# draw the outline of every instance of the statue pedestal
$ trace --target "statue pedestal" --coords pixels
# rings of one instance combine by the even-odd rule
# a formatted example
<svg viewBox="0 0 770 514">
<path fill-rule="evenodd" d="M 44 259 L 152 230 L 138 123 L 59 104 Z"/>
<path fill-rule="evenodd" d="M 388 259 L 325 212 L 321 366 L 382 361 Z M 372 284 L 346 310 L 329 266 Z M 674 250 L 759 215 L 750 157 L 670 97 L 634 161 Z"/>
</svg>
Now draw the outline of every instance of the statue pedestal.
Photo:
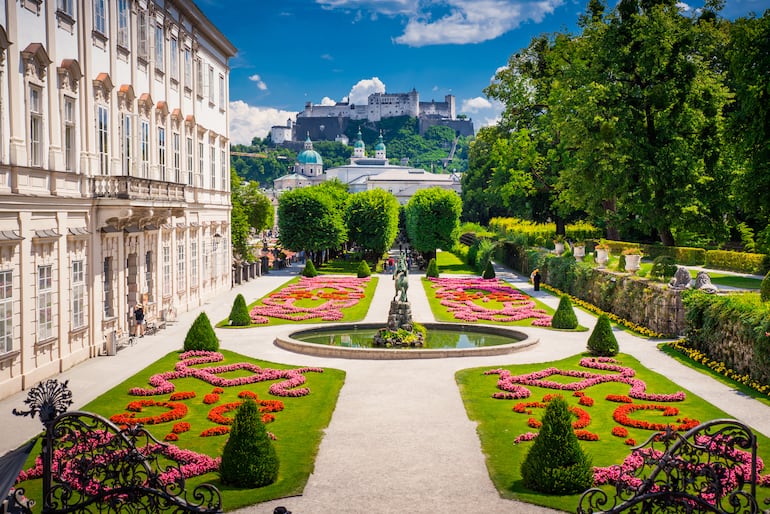
<svg viewBox="0 0 770 514">
<path fill-rule="evenodd" d="M 408 301 L 393 300 L 391 302 L 387 324 L 387 328 L 379 330 L 375 336 L 373 342 L 375 346 L 385 347 L 400 346 L 415 346 L 419 347 L 423 346 L 423 336 L 422 332 L 415 332 L 412 319 L 411 307 Z M 400 329 L 403 332 L 397 337 L 396 335 Z M 407 337 L 404 338 L 403 330 L 407 333 Z"/>
</svg>

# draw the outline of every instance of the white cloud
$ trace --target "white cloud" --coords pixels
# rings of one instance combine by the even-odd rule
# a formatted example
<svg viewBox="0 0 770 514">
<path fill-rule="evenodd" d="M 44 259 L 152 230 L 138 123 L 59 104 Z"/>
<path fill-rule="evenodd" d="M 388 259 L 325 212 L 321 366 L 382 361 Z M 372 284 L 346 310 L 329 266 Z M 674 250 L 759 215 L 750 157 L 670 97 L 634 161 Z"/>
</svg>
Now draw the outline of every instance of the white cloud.
<svg viewBox="0 0 770 514">
<path fill-rule="evenodd" d="M 462 101 L 460 112 L 475 113 L 485 109 L 491 109 L 493 106 L 490 101 L 483 97 L 476 97 L 474 98 L 466 99 Z"/>
<path fill-rule="evenodd" d="M 328 106 L 332 106 L 336 105 L 336 101 L 333 99 L 329 97 L 324 97 L 321 101 L 321 105 Z"/>
<path fill-rule="evenodd" d="M 554 12 L 566 0 L 439 0 L 427 1 L 401 0 L 315 0 L 323 7 L 329 9 L 362 9 L 374 14 L 379 14 L 393 17 L 403 17 L 407 19 L 403 33 L 393 39 L 396 43 L 417 47 L 444 44 L 463 44 L 478 43 L 496 38 L 528 21 L 541 22 L 545 16 Z"/>
<path fill-rule="evenodd" d="M 295 120 L 296 112 L 287 111 L 266 107 L 251 106 L 240 100 L 230 102 L 230 139 L 233 144 L 250 144 L 254 137 L 264 138 L 268 135 L 272 126 L 285 126 L 288 119 Z"/>
<path fill-rule="evenodd" d="M 377 76 L 370 79 L 363 79 L 353 86 L 348 96 L 349 102 L 356 105 L 363 105 L 367 104 L 369 95 L 373 93 L 384 93 L 386 89 L 385 85 Z"/>
<path fill-rule="evenodd" d="M 261 79 L 260 75 L 256 74 L 249 76 L 249 80 L 256 83 L 259 90 L 267 90 L 267 86 L 265 82 Z"/>
</svg>

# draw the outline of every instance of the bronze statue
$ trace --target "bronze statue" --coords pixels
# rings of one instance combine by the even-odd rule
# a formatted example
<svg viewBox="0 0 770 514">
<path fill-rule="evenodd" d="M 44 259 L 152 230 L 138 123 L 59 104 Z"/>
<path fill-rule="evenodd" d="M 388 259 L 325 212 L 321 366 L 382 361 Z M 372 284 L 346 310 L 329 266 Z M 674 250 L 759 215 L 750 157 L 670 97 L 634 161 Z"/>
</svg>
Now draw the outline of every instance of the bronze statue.
<svg viewBox="0 0 770 514">
<path fill-rule="evenodd" d="M 408 270 L 405 257 L 402 253 L 398 259 L 397 265 L 392 278 L 395 280 L 395 292 L 394 301 L 397 299 L 402 302 L 407 302 L 408 276 Z"/>
</svg>

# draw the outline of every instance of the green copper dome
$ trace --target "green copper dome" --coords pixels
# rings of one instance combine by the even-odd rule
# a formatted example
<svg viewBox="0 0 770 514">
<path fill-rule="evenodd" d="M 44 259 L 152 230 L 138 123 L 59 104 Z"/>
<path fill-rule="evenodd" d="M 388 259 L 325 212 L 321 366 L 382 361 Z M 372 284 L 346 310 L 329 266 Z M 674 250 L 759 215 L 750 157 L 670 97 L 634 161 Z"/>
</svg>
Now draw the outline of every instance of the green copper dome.
<svg viewBox="0 0 770 514">
<path fill-rule="evenodd" d="M 354 144 L 354 148 L 363 148 L 366 146 L 365 145 L 362 139 L 362 134 L 360 130 L 360 128 L 357 134 L 357 139 Z"/>
<path fill-rule="evenodd" d="M 379 137 L 378 142 L 375 146 L 375 151 L 384 151 L 386 148 L 383 139 L 382 133 L 381 132 Z"/>
<path fill-rule="evenodd" d="M 298 162 L 301 164 L 323 164 L 322 157 L 317 151 L 313 150 L 303 150 L 298 156 Z"/>
</svg>

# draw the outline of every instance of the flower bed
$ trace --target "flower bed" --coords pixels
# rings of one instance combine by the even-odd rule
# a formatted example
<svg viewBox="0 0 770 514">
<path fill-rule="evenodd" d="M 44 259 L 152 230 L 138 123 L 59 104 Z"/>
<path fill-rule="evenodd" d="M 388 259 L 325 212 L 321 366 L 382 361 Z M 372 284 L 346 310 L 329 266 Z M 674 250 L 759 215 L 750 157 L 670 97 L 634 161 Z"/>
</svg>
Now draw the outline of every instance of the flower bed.
<svg viewBox="0 0 770 514">
<path fill-rule="evenodd" d="M 171 380 L 194 377 L 219 387 L 228 387 L 246 385 L 266 381 L 285 379 L 285 381 L 270 385 L 269 393 L 278 396 L 304 396 L 310 393 L 309 389 L 305 387 L 300 388 L 306 381 L 304 374 L 309 372 L 322 373 L 323 369 L 309 367 L 281 370 L 260 367 L 253 364 L 243 362 L 220 366 L 201 368 L 191 367 L 199 364 L 224 361 L 224 357 L 220 352 L 190 351 L 180 354 L 180 362 L 176 364 L 175 371 L 157 374 L 148 379 L 153 388 L 143 388 L 137 387 L 129 390 L 129 394 L 139 396 L 163 395 L 171 393 L 176 389 Z M 238 370 L 245 370 L 254 373 L 248 376 L 226 379 L 216 375 Z M 217 395 L 215 391 L 210 395 Z"/>
<path fill-rule="evenodd" d="M 543 309 L 536 307 L 536 302 L 529 296 L 513 288 L 499 279 L 465 278 L 430 278 L 431 285 L 442 306 L 458 321 L 472 322 L 481 321 L 506 322 L 514 322 L 532 318 L 532 326 L 550 326 L 552 317 Z"/>
<path fill-rule="evenodd" d="M 301 277 L 298 282 L 287 286 L 263 299 L 260 304 L 251 309 L 250 316 L 253 324 L 267 324 L 273 318 L 295 321 L 317 320 L 326 321 L 340 321 L 343 317 L 343 310 L 357 305 L 365 296 L 365 289 L 371 278 L 341 277 L 320 275 L 315 277 Z M 309 300 L 319 304 L 312 306 L 301 306 L 296 303 L 304 300 Z"/>
</svg>

